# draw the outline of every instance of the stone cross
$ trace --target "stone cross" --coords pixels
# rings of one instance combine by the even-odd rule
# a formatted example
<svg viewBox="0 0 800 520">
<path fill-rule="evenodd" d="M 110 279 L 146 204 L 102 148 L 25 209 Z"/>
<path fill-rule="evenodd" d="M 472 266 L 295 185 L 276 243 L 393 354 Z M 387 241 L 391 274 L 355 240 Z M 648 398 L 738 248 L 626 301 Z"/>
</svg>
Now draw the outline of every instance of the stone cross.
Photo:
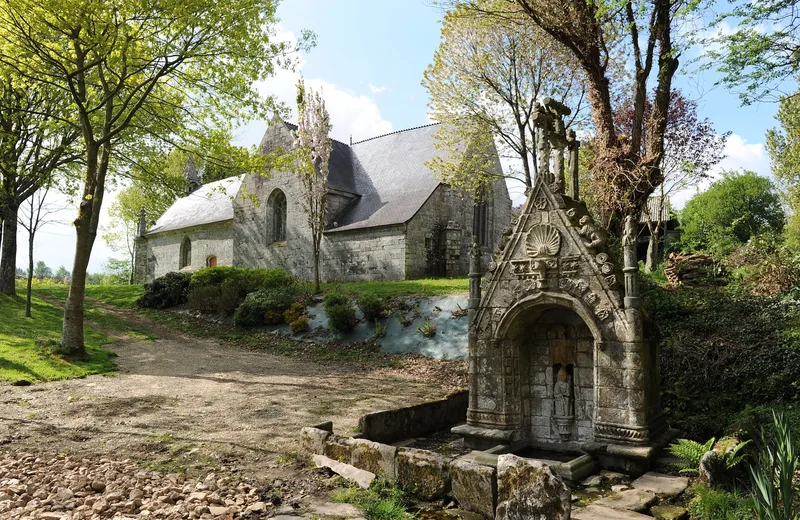
<svg viewBox="0 0 800 520">
<path fill-rule="evenodd" d="M 138 230 L 137 236 L 142 238 L 145 234 L 146 230 L 146 218 L 145 209 L 141 208 L 139 216 L 138 227 L 137 232 Z"/>
<path fill-rule="evenodd" d="M 567 133 L 566 139 L 569 156 L 568 167 L 571 183 L 570 185 L 571 191 L 570 195 L 573 200 L 578 201 L 579 199 L 579 156 L 580 142 L 576 138 L 576 134 L 574 130 L 570 129 Z"/>
</svg>

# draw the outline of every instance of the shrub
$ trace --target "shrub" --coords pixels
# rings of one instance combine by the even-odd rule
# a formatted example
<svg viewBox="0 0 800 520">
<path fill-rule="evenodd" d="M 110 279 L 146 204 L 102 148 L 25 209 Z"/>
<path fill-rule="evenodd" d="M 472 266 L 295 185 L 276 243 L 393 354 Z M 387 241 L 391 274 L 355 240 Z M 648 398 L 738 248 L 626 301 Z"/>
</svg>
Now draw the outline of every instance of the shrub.
<svg viewBox="0 0 800 520">
<path fill-rule="evenodd" d="M 264 289 L 250 293 L 236 310 L 234 314 L 234 323 L 238 326 L 246 327 L 267 324 L 277 324 L 283 322 L 283 314 L 291 305 L 295 296 L 294 287 L 276 287 L 268 289 Z"/>
<path fill-rule="evenodd" d="M 189 286 L 192 275 L 188 273 L 171 272 L 161 277 L 154 279 L 152 283 L 145 286 L 145 292 L 137 301 L 137 306 L 143 308 L 150 308 L 161 309 L 170 307 L 187 302 L 189 297 Z"/>
<path fill-rule="evenodd" d="M 717 489 L 713 489 L 702 484 L 697 484 L 691 488 L 695 495 L 688 505 L 688 510 L 692 519 L 703 520 L 753 520 L 753 503 L 751 499 L 734 492 L 733 493 Z"/>
<path fill-rule="evenodd" d="M 283 318 L 284 322 L 290 324 L 305 316 L 306 312 L 305 306 L 299 303 L 293 303 L 284 313 Z"/>
<path fill-rule="evenodd" d="M 225 267 L 213 267 L 211 268 L 202 268 L 193 274 L 191 284 L 192 289 L 199 287 L 220 286 L 224 283 L 228 283 L 236 287 L 242 296 L 260 289 L 267 289 L 294 285 L 296 280 L 283 269 L 275 268 L 276 269 Z"/>
<path fill-rule="evenodd" d="M 374 322 L 384 317 L 384 308 L 382 300 L 377 296 L 372 293 L 363 293 L 358 296 L 358 305 L 366 321 L 370 322 Z"/>
<path fill-rule="evenodd" d="M 382 323 L 378 321 L 375 322 L 374 336 L 378 338 L 382 338 L 386 336 L 387 332 L 387 327 Z"/>
<path fill-rule="evenodd" d="M 189 293 L 189 305 L 195 310 L 207 313 L 215 313 L 220 312 L 228 316 L 233 315 L 236 310 L 244 300 L 245 296 L 237 285 L 226 280 L 219 285 L 191 287 Z"/>
<path fill-rule="evenodd" d="M 704 439 L 729 433 L 725 429 L 747 405 L 757 406 L 796 402 L 800 396 L 800 335 L 797 305 L 779 298 L 740 296 L 723 287 L 678 287 L 669 291 L 642 278 L 643 293 L 649 313 L 661 331 L 661 358 L 662 406 L 671 416 L 671 426 L 682 430 L 687 438 Z"/>
<path fill-rule="evenodd" d="M 305 316 L 301 316 L 294 320 L 289 323 L 290 328 L 293 334 L 301 334 L 307 332 L 309 329 L 309 319 Z"/>
<path fill-rule="evenodd" d="M 418 328 L 417 331 L 421 333 L 424 337 L 429 338 L 435 336 L 437 331 L 437 327 L 435 323 L 429 319 L 425 319 Z"/>
<path fill-rule="evenodd" d="M 341 305 L 347 305 L 351 303 L 351 299 L 347 296 L 343 294 L 335 292 L 333 292 L 325 295 L 323 299 L 324 305 L 326 309 L 330 306 Z"/>
<path fill-rule="evenodd" d="M 340 293 L 333 292 L 325 295 L 323 300 L 325 309 L 328 319 L 329 330 L 347 333 L 353 330 L 358 322 L 356 316 L 355 309 L 349 297 Z"/>
</svg>

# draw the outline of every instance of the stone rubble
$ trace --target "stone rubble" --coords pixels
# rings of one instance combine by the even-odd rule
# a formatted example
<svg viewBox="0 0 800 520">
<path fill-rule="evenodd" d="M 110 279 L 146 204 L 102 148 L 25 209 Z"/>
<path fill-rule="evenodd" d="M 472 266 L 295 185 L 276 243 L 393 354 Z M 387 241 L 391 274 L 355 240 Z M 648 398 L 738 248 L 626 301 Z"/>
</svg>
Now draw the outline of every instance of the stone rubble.
<svg viewBox="0 0 800 520">
<path fill-rule="evenodd" d="M 21 520 L 52 519 L 139 518 L 162 519 L 260 518 L 282 502 L 279 495 L 272 495 L 274 503 L 249 484 L 235 482 L 228 478 L 220 478 L 211 472 L 202 480 L 187 480 L 183 476 L 144 470 L 134 462 L 127 460 L 119 462 L 103 459 L 97 461 L 73 459 L 67 457 L 41 458 L 22 452 L 0 454 L 0 518 Z"/>
</svg>

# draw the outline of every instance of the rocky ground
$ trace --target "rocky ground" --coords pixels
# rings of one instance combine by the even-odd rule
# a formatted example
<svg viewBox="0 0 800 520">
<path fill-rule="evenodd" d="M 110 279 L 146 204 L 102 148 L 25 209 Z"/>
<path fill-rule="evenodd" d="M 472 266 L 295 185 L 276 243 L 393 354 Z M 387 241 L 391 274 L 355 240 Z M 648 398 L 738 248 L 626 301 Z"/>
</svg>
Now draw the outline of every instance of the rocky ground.
<svg viewBox="0 0 800 520">
<path fill-rule="evenodd" d="M 145 324 L 159 339 L 150 342 L 121 339 L 111 347 L 117 355 L 118 375 L 53 382 L 24 387 L 0 385 L 0 518 L 110 518 L 116 516 L 164 518 L 245 518 L 314 511 L 342 512 L 343 505 L 330 505 L 330 489 L 338 485 L 322 473 L 299 467 L 294 460 L 300 428 L 330 420 L 342 435 L 353 431 L 363 413 L 413 404 L 446 396 L 463 376 L 464 363 L 398 357 L 390 366 L 353 362 L 321 362 L 246 350 L 213 340 L 184 336 L 154 324 Z M 319 517 L 348 517 L 358 513 L 351 508 L 342 515 L 314 513 Z"/>
</svg>

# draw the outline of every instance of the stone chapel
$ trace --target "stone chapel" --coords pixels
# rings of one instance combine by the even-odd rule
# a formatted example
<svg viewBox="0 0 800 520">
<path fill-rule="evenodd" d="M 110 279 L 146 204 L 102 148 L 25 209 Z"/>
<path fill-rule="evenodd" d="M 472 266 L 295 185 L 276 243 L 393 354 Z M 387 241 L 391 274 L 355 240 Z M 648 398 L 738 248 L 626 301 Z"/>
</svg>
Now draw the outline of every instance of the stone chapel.
<svg viewBox="0 0 800 520">
<path fill-rule="evenodd" d="M 428 277 L 449 277 L 466 275 L 469 268 L 468 250 L 474 234 L 488 258 L 511 219 L 511 202 L 496 152 L 493 167 L 498 179 L 478 204 L 458 190 L 436 180 L 426 163 L 441 153 L 435 146 L 436 124 L 403 130 L 349 144 L 332 140 L 327 197 L 327 228 L 323 237 L 320 270 L 321 280 L 333 282 L 398 280 Z M 271 171 L 269 175 L 250 174 L 205 184 L 190 160 L 185 170 L 188 186 L 186 194 L 178 200 L 149 228 L 142 218 L 136 243 L 134 274 L 136 283 L 147 283 L 171 271 L 193 271 L 206 266 L 281 267 L 303 280 L 313 277 L 311 234 L 303 207 L 301 179 L 292 171 Z M 296 126 L 276 119 L 268 127 L 260 145 L 264 154 L 291 147 Z"/>
</svg>

